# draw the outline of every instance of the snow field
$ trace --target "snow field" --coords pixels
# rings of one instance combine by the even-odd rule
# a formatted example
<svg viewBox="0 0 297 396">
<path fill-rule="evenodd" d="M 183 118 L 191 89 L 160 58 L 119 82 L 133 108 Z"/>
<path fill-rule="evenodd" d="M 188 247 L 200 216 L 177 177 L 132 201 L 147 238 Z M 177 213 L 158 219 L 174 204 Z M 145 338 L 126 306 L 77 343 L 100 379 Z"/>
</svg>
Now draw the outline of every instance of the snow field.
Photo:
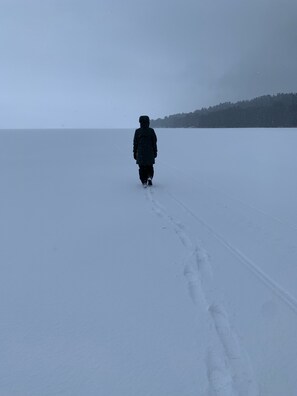
<svg viewBox="0 0 297 396">
<path fill-rule="evenodd" d="M 297 392 L 295 369 L 297 361 L 296 246 L 297 221 L 295 207 L 296 187 L 289 178 L 297 164 L 293 148 L 297 139 L 292 130 L 157 130 L 159 151 L 153 188 L 143 189 L 137 177 L 137 168 L 132 158 L 133 130 L 78 131 L 4 131 L 0 132 L 1 223 L 0 227 L 1 249 L 0 305 L 1 321 L 0 395 L 153 395 L 252 396 L 256 395 L 295 396 Z"/>
</svg>

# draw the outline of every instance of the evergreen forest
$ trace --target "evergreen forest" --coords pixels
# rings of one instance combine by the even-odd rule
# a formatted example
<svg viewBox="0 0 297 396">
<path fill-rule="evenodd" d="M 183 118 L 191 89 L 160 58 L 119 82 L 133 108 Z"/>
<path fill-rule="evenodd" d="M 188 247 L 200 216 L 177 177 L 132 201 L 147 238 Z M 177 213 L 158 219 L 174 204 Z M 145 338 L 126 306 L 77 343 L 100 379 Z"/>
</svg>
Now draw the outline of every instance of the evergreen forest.
<svg viewBox="0 0 297 396">
<path fill-rule="evenodd" d="M 151 121 L 151 126 L 161 128 L 233 128 L 239 128 L 264 127 L 268 128 L 279 127 L 297 127 L 297 94 L 290 93 L 288 94 L 266 95 L 251 100 L 241 101 L 235 103 L 227 102 L 211 107 L 198 110 L 188 113 L 181 113 L 168 116 Z"/>
</svg>

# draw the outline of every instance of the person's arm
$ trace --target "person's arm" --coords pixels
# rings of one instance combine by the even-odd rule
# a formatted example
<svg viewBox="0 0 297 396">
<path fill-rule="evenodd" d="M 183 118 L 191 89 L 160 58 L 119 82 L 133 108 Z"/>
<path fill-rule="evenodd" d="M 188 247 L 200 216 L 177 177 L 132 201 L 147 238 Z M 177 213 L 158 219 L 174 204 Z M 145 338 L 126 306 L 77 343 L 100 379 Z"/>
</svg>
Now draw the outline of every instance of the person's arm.
<svg viewBox="0 0 297 396">
<path fill-rule="evenodd" d="M 137 160 L 137 156 L 138 144 L 138 135 L 136 130 L 135 132 L 133 142 L 133 156 L 135 160 Z"/>
<path fill-rule="evenodd" d="M 155 132 L 153 129 L 153 144 L 154 156 L 156 159 L 157 155 L 157 150 L 158 152 L 157 147 L 157 137 Z"/>
</svg>

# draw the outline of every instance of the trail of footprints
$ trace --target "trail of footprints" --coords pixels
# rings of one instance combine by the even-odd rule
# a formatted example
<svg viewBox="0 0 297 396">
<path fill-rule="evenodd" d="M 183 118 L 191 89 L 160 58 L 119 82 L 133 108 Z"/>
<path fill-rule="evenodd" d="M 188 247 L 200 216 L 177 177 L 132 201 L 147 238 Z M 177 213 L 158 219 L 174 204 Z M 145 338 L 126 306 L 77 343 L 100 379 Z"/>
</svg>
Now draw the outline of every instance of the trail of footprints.
<svg viewBox="0 0 297 396">
<path fill-rule="evenodd" d="M 184 262 L 184 274 L 186 279 L 189 292 L 193 304 L 202 308 L 210 324 L 212 332 L 216 335 L 216 341 L 210 339 L 205 358 L 206 371 L 208 380 L 208 387 L 207 396 L 258 396 L 259 392 L 255 383 L 249 361 L 239 342 L 238 338 L 232 329 L 227 313 L 222 305 L 217 301 L 212 288 L 212 269 L 209 262 L 209 257 L 206 251 L 198 243 L 194 244 L 186 232 L 184 225 L 171 216 L 155 198 L 152 189 L 146 189 L 146 195 L 152 206 L 153 211 L 160 217 L 165 219 L 170 223 L 181 242 L 184 246 L 188 253 Z"/>
</svg>

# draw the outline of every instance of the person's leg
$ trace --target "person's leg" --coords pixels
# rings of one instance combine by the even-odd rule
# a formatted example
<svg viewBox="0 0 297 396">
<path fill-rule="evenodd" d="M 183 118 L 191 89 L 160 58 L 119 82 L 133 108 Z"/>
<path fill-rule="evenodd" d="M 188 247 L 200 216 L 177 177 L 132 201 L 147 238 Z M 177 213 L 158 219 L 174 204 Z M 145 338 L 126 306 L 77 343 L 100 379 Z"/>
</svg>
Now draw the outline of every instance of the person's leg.
<svg viewBox="0 0 297 396">
<path fill-rule="evenodd" d="M 154 168 L 152 164 L 151 166 L 147 167 L 149 168 L 148 171 L 148 178 L 149 176 L 152 180 L 153 179 L 154 173 Z"/>
<path fill-rule="evenodd" d="M 152 185 L 152 181 L 154 174 L 154 169 L 152 164 L 151 166 L 146 167 L 149 169 L 147 169 L 148 175 L 148 185 Z"/>
<path fill-rule="evenodd" d="M 142 183 L 143 184 L 147 183 L 147 170 L 145 166 L 139 166 L 139 177 Z"/>
</svg>

